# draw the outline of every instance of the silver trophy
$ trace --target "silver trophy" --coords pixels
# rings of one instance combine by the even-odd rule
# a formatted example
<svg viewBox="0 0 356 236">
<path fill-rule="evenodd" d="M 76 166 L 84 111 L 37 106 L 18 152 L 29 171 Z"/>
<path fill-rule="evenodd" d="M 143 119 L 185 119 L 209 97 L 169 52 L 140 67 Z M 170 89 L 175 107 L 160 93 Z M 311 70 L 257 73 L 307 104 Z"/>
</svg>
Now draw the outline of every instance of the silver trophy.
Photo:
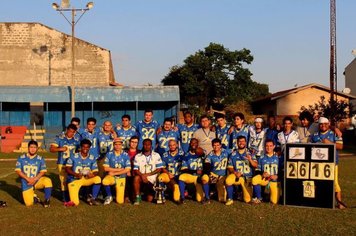
<svg viewBox="0 0 356 236">
<path fill-rule="evenodd" d="M 167 188 L 166 185 L 158 181 L 157 181 L 155 186 L 153 186 L 153 190 L 156 192 L 155 195 L 155 199 L 157 204 L 163 204 L 165 203 L 165 199 L 164 192 Z M 165 186 L 162 186 L 163 185 Z"/>
</svg>

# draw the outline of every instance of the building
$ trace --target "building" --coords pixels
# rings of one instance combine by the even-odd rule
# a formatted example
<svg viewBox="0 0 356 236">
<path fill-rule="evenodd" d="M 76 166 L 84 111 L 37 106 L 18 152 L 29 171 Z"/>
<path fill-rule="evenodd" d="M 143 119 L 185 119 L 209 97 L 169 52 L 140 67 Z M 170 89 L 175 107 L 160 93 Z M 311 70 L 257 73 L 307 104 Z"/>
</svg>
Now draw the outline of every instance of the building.
<svg viewBox="0 0 356 236">
<path fill-rule="evenodd" d="M 312 105 L 320 100 L 320 97 L 323 96 L 328 100 L 330 96 L 330 88 L 317 84 L 313 83 L 310 84 L 282 91 L 277 92 L 262 98 L 253 101 L 252 105 L 252 109 L 254 114 L 261 114 L 281 116 L 296 116 L 300 110 L 302 106 L 308 107 L 308 105 Z M 339 92 L 336 93 L 338 100 L 343 100 L 348 102 L 353 99 L 356 99 L 356 96 Z"/>
<path fill-rule="evenodd" d="M 350 93 L 351 95 L 356 96 L 356 59 L 354 59 L 351 63 L 347 65 L 344 72 L 345 78 L 345 87 L 350 89 L 351 90 Z M 356 104 L 355 102 L 354 102 L 353 103 L 355 106 Z"/>
</svg>

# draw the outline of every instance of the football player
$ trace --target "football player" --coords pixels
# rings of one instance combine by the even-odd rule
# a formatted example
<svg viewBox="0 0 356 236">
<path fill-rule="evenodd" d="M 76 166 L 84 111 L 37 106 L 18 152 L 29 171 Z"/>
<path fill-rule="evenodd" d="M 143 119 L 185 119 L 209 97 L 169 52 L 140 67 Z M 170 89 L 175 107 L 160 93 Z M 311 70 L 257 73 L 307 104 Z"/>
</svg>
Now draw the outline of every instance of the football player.
<svg viewBox="0 0 356 236">
<path fill-rule="evenodd" d="M 319 131 L 313 134 L 311 138 L 312 143 L 322 143 L 331 144 L 335 143 L 336 150 L 342 150 L 343 148 L 343 142 L 342 138 L 337 136 L 330 128 L 330 123 L 328 119 L 324 117 L 320 117 L 318 122 L 319 124 Z M 346 206 L 341 200 L 341 190 L 340 186 L 338 182 L 338 166 L 339 156 L 337 151 L 336 153 L 336 158 L 335 162 L 336 164 L 334 174 L 335 178 L 334 181 L 335 189 L 335 193 L 337 204 L 338 209 L 342 209 L 346 208 Z"/>
<path fill-rule="evenodd" d="M 168 187 L 173 193 L 173 200 L 178 203 L 180 199 L 180 195 L 178 183 L 179 171 L 181 167 L 182 159 L 184 156 L 184 152 L 178 149 L 178 144 L 176 140 L 170 140 L 169 143 L 169 151 L 165 152 L 162 157 L 163 165 L 162 173 L 160 174 L 158 179 L 162 183 L 166 184 Z"/>
<path fill-rule="evenodd" d="M 198 146 L 198 140 L 195 138 L 191 138 L 189 150 L 185 155 L 182 160 L 181 174 L 179 177 L 180 202 L 180 204 L 185 203 L 185 188 L 186 184 L 194 184 L 196 189 L 196 199 L 199 203 L 202 201 L 203 191 L 201 183 L 202 167 L 203 169 L 201 156 L 205 155 L 204 154 L 204 150 Z"/>
<path fill-rule="evenodd" d="M 205 172 L 208 173 L 202 176 L 202 181 L 205 197 L 203 203 L 210 204 L 210 191 L 209 184 L 216 184 L 216 187 L 218 195 L 218 202 L 226 202 L 226 194 L 225 185 L 226 173 L 228 158 L 228 152 L 224 149 L 222 149 L 221 139 L 216 138 L 212 140 L 212 146 L 213 150 L 208 154 L 205 160 L 204 167 Z"/>
<path fill-rule="evenodd" d="M 300 113 L 299 117 L 300 123 L 301 121 L 301 126 L 298 126 L 296 130 L 299 136 L 300 142 L 303 143 L 307 143 L 311 142 L 311 137 L 314 133 L 318 131 L 318 124 L 316 123 L 314 123 L 313 115 L 308 111 L 304 111 Z"/>
<path fill-rule="evenodd" d="M 116 132 L 113 129 L 111 121 L 106 120 L 103 124 L 102 130 L 98 134 L 98 141 L 100 149 L 100 155 L 97 161 L 99 171 L 99 175 L 102 179 L 104 176 L 104 168 L 103 166 L 106 154 L 109 152 L 113 151 L 113 141 L 117 136 Z"/>
<path fill-rule="evenodd" d="M 76 134 L 75 135 L 78 140 L 81 140 L 82 138 L 82 134 L 84 131 L 84 129 L 80 127 L 80 122 L 81 122 L 80 118 L 76 117 L 73 117 L 71 120 L 70 124 L 74 124 L 77 128 Z"/>
<path fill-rule="evenodd" d="M 252 178 L 253 192 L 255 197 L 251 201 L 256 204 L 261 203 L 262 199 L 261 190 L 261 186 L 267 186 L 270 191 L 270 199 L 271 203 L 276 204 L 278 203 L 278 187 L 277 183 L 278 177 L 279 162 L 279 158 L 274 152 L 275 144 L 274 146 L 273 140 L 267 139 L 265 143 L 265 152 L 263 156 L 258 160 L 258 165 L 256 169 L 256 175 Z"/>
<path fill-rule="evenodd" d="M 263 120 L 261 117 L 257 117 L 254 122 L 254 126 L 250 126 L 249 129 L 249 142 L 247 146 L 249 147 L 250 152 L 254 154 L 257 159 L 262 155 L 263 155 L 264 148 L 264 144 L 266 137 L 266 129 L 263 128 Z"/>
<path fill-rule="evenodd" d="M 211 131 L 211 126 L 210 128 L 211 122 L 211 121 L 207 115 L 202 115 L 200 118 L 200 124 L 201 128 L 197 129 L 193 134 L 193 137 L 197 139 L 199 143 L 199 147 L 201 147 L 204 151 L 206 155 L 210 153 L 212 150 L 211 141 L 216 138 L 216 135 L 214 131 Z"/>
<path fill-rule="evenodd" d="M 57 166 L 59 174 L 59 176 L 63 198 L 63 201 L 65 205 L 69 200 L 67 185 L 66 180 L 67 174 L 64 167 L 68 158 L 72 155 L 77 151 L 79 147 L 80 141 L 75 135 L 77 130 L 77 128 L 74 124 L 70 124 L 67 128 L 65 133 L 63 134 L 58 137 L 56 137 L 55 142 L 50 145 L 50 152 L 58 152 Z"/>
<path fill-rule="evenodd" d="M 124 144 L 123 145 L 124 150 L 129 148 L 129 141 L 131 137 L 136 136 L 136 129 L 131 124 L 131 119 L 130 115 L 124 114 L 121 119 L 122 123 L 121 126 L 117 126 L 116 129 L 117 137 L 123 140 Z"/>
<path fill-rule="evenodd" d="M 227 195 L 228 201 L 227 199 L 226 205 L 233 205 L 233 185 L 240 185 L 242 189 L 243 196 L 243 200 L 247 203 L 251 201 L 251 195 L 249 189 L 248 184 L 251 184 L 252 178 L 254 171 L 258 164 L 258 163 L 254 155 L 250 153 L 246 147 L 246 136 L 240 136 L 237 138 L 238 144 L 238 149 L 233 151 L 230 155 L 227 168 L 229 174 L 226 179 L 225 183 L 226 185 Z"/>
<path fill-rule="evenodd" d="M 276 122 L 276 117 L 273 115 L 269 115 L 267 118 L 268 127 L 266 133 L 266 139 L 270 139 L 274 141 L 275 145 L 277 144 L 277 136 L 280 131 L 281 131 L 281 127 Z"/>
<path fill-rule="evenodd" d="M 199 127 L 199 125 L 194 123 L 194 121 L 192 113 L 189 111 L 185 111 L 184 114 L 184 124 L 177 124 L 180 137 L 180 146 L 184 153 L 187 153 L 189 150 L 190 141 L 193 136 L 193 134 Z"/>
<path fill-rule="evenodd" d="M 169 149 L 168 144 L 170 140 L 173 140 L 178 141 L 179 137 L 179 135 L 178 131 L 173 130 L 172 127 L 172 120 L 168 118 L 167 117 L 164 121 L 163 128 L 157 135 L 157 146 L 156 151 L 162 156 L 165 152 L 169 151 Z"/>
<path fill-rule="evenodd" d="M 28 153 L 20 156 L 17 161 L 15 171 L 21 179 L 22 193 L 23 199 L 26 206 L 30 206 L 34 204 L 34 202 L 40 202 L 39 198 L 35 196 L 34 191 L 36 189 L 44 189 L 45 196 L 45 200 L 43 203 L 44 207 L 49 207 L 52 188 L 52 182 L 50 178 L 43 176 L 47 171 L 45 162 L 43 158 L 37 154 L 38 148 L 38 144 L 35 140 L 28 141 Z"/>
<path fill-rule="evenodd" d="M 88 199 L 88 205 L 99 205 L 99 202 L 96 201 L 96 198 L 99 192 L 101 184 L 101 179 L 98 175 L 98 169 L 96 159 L 94 155 L 90 153 L 91 141 L 87 139 L 83 139 L 80 143 L 80 152 L 73 155 L 67 160 L 66 167 L 65 169 L 68 175 L 67 180 L 68 184 L 68 188 L 71 201 L 67 206 L 73 206 L 71 205 L 79 206 L 79 191 L 82 186 L 92 186 L 92 193 Z"/>
<path fill-rule="evenodd" d="M 136 197 L 134 205 L 139 205 L 141 202 L 141 188 L 147 195 L 147 201 L 152 203 L 153 197 L 153 187 L 156 183 L 157 175 L 162 171 L 163 165 L 160 155 L 152 150 L 152 139 L 144 139 L 143 142 L 143 148 L 142 152 L 136 155 L 134 159 L 134 182 L 133 186 Z"/>
<path fill-rule="evenodd" d="M 227 125 L 225 115 L 218 113 L 215 118 L 216 118 L 217 125 L 215 129 L 216 134 L 216 138 L 220 139 L 222 144 L 222 148 L 226 150 L 229 150 L 229 147 L 230 135 L 228 132 L 231 126 Z"/>
<path fill-rule="evenodd" d="M 103 165 L 105 170 L 107 174 L 104 178 L 102 182 L 106 192 L 107 196 L 104 201 L 104 205 L 107 205 L 111 203 L 113 199 L 111 191 L 111 186 L 115 184 L 116 194 L 116 202 L 120 204 L 124 203 L 124 199 L 127 173 L 129 173 L 131 169 L 130 159 L 127 153 L 123 151 L 123 141 L 119 138 L 115 138 L 113 142 L 114 144 L 114 151 L 110 151 L 110 152 L 106 154 L 105 160 Z"/>
<path fill-rule="evenodd" d="M 100 131 L 101 130 L 97 128 L 96 125 L 97 122 L 95 118 L 91 117 L 87 119 L 87 125 L 85 130 L 83 131 L 82 136 L 82 140 L 85 139 L 89 139 L 87 140 L 91 141 L 90 154 L 91 154 L 97 159 L 99 158 L 100 154 L 100 148 L 99 144 L 98 135 Z"/>
<path fill-rule="evenodd" d="M 138 148 L 140 151 L 143 147 L 143 140 L 148 139 L 152 140 L 152 146 L 151 146 L 154 150 L 156 147 L 156 143 L 157 133 L 156 135 L 157 130 L 160 126 L 158 122 L 155 120 L 153 120 L 153 110 L 149 109 L 148 109 L 144 111 L 144 120 L 138 121 L 135 126 L 136 128 L 137 135 L 139 138 L 139 144 Z"/>
<path fill-rule="evenodd" d="M 293 131 L 293 122 L 292 118 L 287 116 L 283 120 L 283 131 L 279 133 L 278 132 L 277 138 L 278 136 L 278 143 L 277 143 L 280 147 L 282 156 L 284 154 L 285 146 L 288 143 L 298 143 L 300 142 L 299 135 L 294 129 Z"/>
<path fill-rule="evenodd" d="M 245 136 L 248 144 L 249 140 L 249 126 L 244 123 L 245 118 L 243 113 L 237 112 L 239 113 L 234 114 L 234 125 L 229 129 L 230 139 L 230 147 L 232 150 L 237 149 L 238 149 L 237 142 L 237 137 L 241 136 Z"/>
</svg>

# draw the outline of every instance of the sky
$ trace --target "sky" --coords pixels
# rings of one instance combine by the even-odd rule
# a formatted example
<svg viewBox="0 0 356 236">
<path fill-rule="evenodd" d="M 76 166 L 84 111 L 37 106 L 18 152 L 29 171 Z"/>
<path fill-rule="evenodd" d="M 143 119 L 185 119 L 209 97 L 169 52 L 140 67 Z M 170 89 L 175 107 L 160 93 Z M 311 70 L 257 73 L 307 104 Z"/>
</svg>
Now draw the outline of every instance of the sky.
<svg viewBox="0 0 356 236">
<path fill-rule="evenodd" d="M 203 50 L 211 42 L 222 44 L 230 50 L 249 49 L 254 57 L 252 64 L 244 65 L 252 71 L 254 81 L 269 84 L 270 93 L 311 83 L 317 83 L 329 86 L 330 41 L 329 0 L 137 0 L 95 0 L 93 8 L 84 15 L 74 28 L 77 37 L 111 51 L 116 81 L 125 85 L 142 85 L 149 84 L 158 85 L 173 65 L 182 65 L 185 58 L 199 50 Z M 71 27 L 60 14 L 52 9 L 51 4 L 55 2 L 60 4 L 61 0 L 3 0 L 0 9 L 0 22 L 38 22 L 70 35 Z M 337 0 L 337 86 L 339 91 L 345 87 L 344 69 L 354 58 L 350 51 L 356 48 L 356 27 L 355 20 L 356 0 Z M 78 0 L 71 0 L 72 7 L 83 8 L 88 1 Z"/>
</svg>

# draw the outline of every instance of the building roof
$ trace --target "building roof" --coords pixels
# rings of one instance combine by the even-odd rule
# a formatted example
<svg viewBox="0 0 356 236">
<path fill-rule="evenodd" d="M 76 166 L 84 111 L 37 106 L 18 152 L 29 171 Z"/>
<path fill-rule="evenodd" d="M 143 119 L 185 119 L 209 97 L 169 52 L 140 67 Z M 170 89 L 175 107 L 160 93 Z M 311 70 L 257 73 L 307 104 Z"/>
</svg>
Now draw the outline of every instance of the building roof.
<svg viewBox="0 0 356 236">
<path fill-rule="evenodd" d="M 276 100 L 280 98 L 284 97 L 290 94 L 299 92 L 300 91 L 307 89 L 314 88 L 325 91 L 330 92 L 330 88 L 319 84 L 313 83 L 297 87 L 290 89 L 277 92 L 261 98 L 255 100 L 252 102 L 259 102 L 268 100 L 271 101 Z M 348 94 L 343 93 L 339 91 L 336 92 L 337 96 L 340 96 L 351 99 L 356 99 L 356 96 L 355 96 Z"/>
<path fill-rule="evenodd" d="M 179 101 L 179 86 L 126 86 L 124 87 L 76 87 L 75 92 L 75 101 L 78 102 L 155 102 L 160 102 Z M 66 86 L 20 86 L 22 87 L 14 86 L 0 86 L 0 102 L 16 102 L 20 103 L 27 102 L 48 102 L 59 103 L 70 102 L 70 87 Z"/>
</svg>

